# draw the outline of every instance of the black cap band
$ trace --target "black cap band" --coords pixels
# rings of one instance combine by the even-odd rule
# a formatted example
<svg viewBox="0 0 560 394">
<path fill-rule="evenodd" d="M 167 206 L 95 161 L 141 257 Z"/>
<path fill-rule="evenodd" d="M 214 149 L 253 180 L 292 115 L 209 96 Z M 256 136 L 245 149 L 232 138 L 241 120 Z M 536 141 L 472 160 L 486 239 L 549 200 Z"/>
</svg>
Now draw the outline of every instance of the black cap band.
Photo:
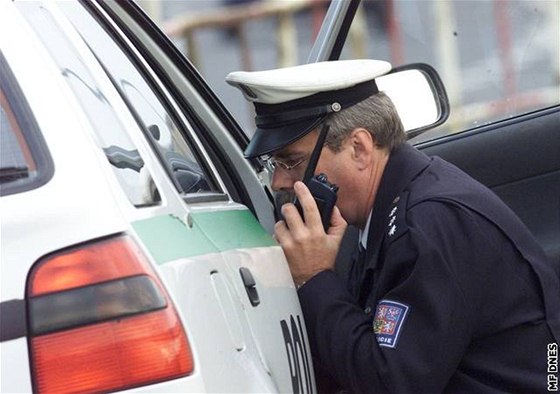
<svg viewBox="0 0 560 394">
<path fill-rule="evenodd" d="M 349 88 L 326 92 L 318 93 L 310 96 L 280 104 L 265 104 L 255 103 L 255 107 L 257 115 L 255 118 L 256 126 L 261 129 L 271 129 L 289 125 L 307 119 L 314 119 L 322 117 L 331 112 L 337 112 L 342 109 L 347 108 L 364 100 L 374 94 L 379 92 L 374 80 L 370 80 L 356 85 Z"/>
</svg>

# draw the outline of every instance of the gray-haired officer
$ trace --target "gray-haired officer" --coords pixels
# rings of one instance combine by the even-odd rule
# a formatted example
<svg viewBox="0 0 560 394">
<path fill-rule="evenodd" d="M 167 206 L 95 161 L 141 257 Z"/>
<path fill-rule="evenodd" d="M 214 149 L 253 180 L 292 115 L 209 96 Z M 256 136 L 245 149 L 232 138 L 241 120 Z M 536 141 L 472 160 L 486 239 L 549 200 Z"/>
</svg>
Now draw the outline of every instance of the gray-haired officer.
<svg viewBox="0 0 560 394">
<path fill-rule="evenodd" d="M 376 88 L 375 78 L 390 71 L 389 63 L 371 60 L 327 62 L 260 72 L 233 72 L 226 79 L 255 104 L 257 129 L 245 153 L 248 158 L 269 154 L 275 165 L 271 187 L 276 191 L 294 191 L 303 206 L 303 218 L 292 203 L 282 206 L 283 220 L 276 223 L 275 234 L 286 255 L 301 302 L 320 388 L 327 389 L 326 376 L 332 378 L 338 388 L 355 392 L 469 392 L 544 392 L 547 388 L 547 345 L 560 342 L 560 277 L 523 224 L 492 192 L 446 161 L 428 157 L 406 143 L 402 125 L 390 99 Z M 329 181 L 339 186 L 337 206 L 325 233 L 316 204 L 301 178 L 323 124 L 331 126 L 315 172 L 327 174 Z M 366 256 L 354 261 L 347 284 L 332 269 L 347 222 L 361 228 L 360 241 Z"/>
</svg>

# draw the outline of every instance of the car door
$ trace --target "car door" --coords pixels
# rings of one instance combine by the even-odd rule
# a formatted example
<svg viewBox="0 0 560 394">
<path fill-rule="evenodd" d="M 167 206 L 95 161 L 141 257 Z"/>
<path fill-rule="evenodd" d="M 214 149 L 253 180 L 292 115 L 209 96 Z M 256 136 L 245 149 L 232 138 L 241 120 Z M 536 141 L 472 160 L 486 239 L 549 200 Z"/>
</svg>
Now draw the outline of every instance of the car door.
<svg viewBox="0 0 560 394">
<path fill-rule="evenodd" d="M 409 142 L 430 156 L 439 156 L 454 164 L 494 191 L 525 223 L 550 258 L 552 264 L 560 265 L 560 92 L 559 29 L 560 5 L 554 2 L 447 2 L 429 1 L 412 3 L 393 1 L 383 2 L 384 6 L 375 8 L 366 1 L 358 8 L 359 1 L 337 3 L 338 13 L 331 8 L 319 37 L 324 41 L 315 45 L 309 61 L 330 60 L 363 56 L 391 61 L 394 67 L 407 63 L 424 62 L 434 66 L 440 74 L 450 99 L 451 115 L 445 124 L 424 133 Z M 345 41 L 354 41 L 350 29 L 367 43 L 367 52 L 356 53 Z M 357 15 L 351 25 L 351 14 Z"/>
</svg>

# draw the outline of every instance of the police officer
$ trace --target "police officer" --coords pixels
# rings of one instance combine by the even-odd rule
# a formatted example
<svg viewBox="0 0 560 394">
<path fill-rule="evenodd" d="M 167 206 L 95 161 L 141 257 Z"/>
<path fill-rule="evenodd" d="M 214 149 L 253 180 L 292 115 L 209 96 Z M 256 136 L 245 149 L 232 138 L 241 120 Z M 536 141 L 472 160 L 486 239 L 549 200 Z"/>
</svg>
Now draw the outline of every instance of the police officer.
<svg viewBox="0 0 560 394">
<path fill-rule="evenodd" d="M 269 155 L 274 168 L 271 187 L 276 191 L 295 192 L 303 208 L 303 218 L 292 203 L 282 206 L 283 219 L 275 225 L 275 236 L 285 252 L 301 303 L 320 388 L 366 393 L 375 392 L 469 392 L 544 392 L 547 388 L 547 345 L 560 341 L 560 288 L 558 274 L 523 224 L 492 192 L 449 163 L 437 158 L 430 158 L 406 143 L 403 128 L 391 100 L 376 88 L 375 78 L 390 71 L 390 64 L 370 59 L 319 63 L 261 72 L 234 72 L 226 79 L 255 104 L 257 130 L 245 153 L 247 157 Z M 325 233 L 314 199 L 300 180 L 324 124 L 330 128 L 315 172 L 327 174 L 329 181 L 339 186 L 337 206 L 333 211 L 329 228 Z M 361 229 L 357 257 L 353 262 L 347 283 L 334 272 L 335 259 L 348 222 Z"/>
</svg>

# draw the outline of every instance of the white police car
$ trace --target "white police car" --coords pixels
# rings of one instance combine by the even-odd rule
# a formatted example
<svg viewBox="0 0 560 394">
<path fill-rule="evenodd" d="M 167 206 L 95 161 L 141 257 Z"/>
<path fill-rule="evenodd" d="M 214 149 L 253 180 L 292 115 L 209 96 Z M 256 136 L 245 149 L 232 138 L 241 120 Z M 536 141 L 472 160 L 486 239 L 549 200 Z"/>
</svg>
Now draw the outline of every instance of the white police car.
<svg viewBox="0 0 560 394">
<path fill-rule="evenodd" d="M 133 388 L 156 392 L 315 392 L 314 379 L 303 319 L 292 280 L 281 250 L 257 220 L 270 228 L 273 218 L 268 199 L 251 165 L 243 159 L 239 145 L 229 132 L 237 128 L 186 60 L 166 55 L 163 49 L 116 3 L 46 2 L 1 2 L 0 7 L 0 95 L 2 227 L 1 237 L 1 392 L 105 392 Z"/>
<path fill-rule="evenodd" d="M 1 392 L 99 392 L 128 390 L 155 392 L 315 392 L 314 374 L 301 310 L 284 255 L 269 234 L 274 221 L 269 195 L 258 174 L 259 162 L 246 162 L 241 153 L 248 139 L 192 66 L 136 6 L 128 2 L 34 2 L 0 1 L 0 117 L 1 295 L 0 312 Z M 525 124 L 553 138 L 537 140 L 544 150 L 538 159 L 543 163 L 523 179 L 543 184 L 536 192 L 558 186 L 558 156 L 552 156 L 558 144 L 558 106 L 541 114 L 461 137 L 424 145 L 427 152 L 444 156 L 467 170 L 480 168 L 482 154 L 472 151 L 475 143 L 495 153 L 491 158 L 497 166 L 500 190 L 515 204 L 520 192 L 536 189 L 512 180 L 514 189 L 504 189 L 515 171 L 506 166 L 514 161 L 516 150 L 491 150 L 498 132 L 524 136 Z M 329 15 L 312 60 L 328 60 L 346 35 L 351 19 L 344 18 L 347 9 Z M 537 222 L 536 231 L 552 256 L 557 256 L 555 215 Z M 448 112 L 444 99 L 429 122 L 439 123 Z M 559 202 L 546 194 L 542 202 L 557 210 Z M 528 218 L 537 217 L 531 210 L 539 204 L 522 205 Z M 342 8 L 357 2 L 332 2 Z M 410 129 L 420 130 L 412 118 Z M 495 178 L 481 179 L 491 185 Z"/>
</svg>

